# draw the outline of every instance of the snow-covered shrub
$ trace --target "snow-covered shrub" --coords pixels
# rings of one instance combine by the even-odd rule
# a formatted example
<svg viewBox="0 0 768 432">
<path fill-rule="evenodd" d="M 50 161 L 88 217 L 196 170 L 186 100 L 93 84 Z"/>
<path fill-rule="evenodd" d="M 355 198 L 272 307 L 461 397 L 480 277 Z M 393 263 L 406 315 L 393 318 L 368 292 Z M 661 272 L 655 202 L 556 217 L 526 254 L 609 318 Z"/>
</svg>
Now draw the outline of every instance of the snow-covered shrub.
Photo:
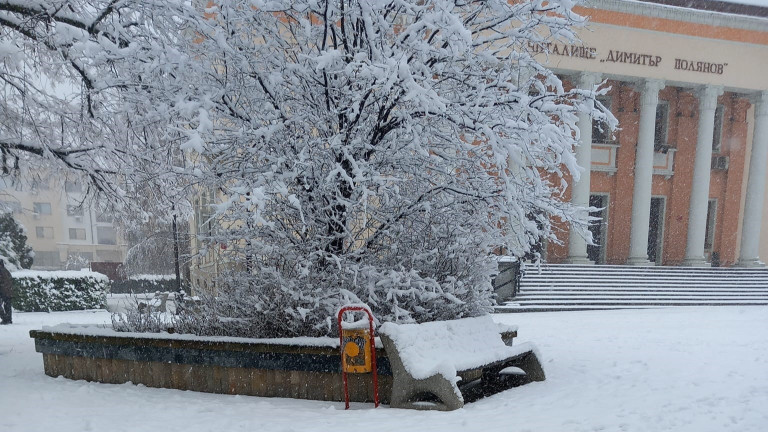
<svg viewBox="0 0 768 432">
<path fill-rule="evenodd" d="M 110 280 L 104 275 L 99 273 L 87 271 L 41 271 L 23 270 L 12 273 L 14 284 L 14 290 L 13 307 L 18 310 L 31 312 L 52 311 L 63 311 L 104 308 L 106 304 L 106 296 L 110 288 Z"/>
<path fill-rule="evenodd" d="M 334 331 L 336 310 L 343 304 L 367 303 L 380 321 L 421 322 L 479 315 L 490 310 L 492 290 L 489 274 L 496 264 L 494 259 L 476 252 L 483 250 L 482 236 L 472 236 L 461 226 L 474 216 L 470 211 L 463 215 L 451 215 L 450 227 L 442 226 L 439 221 L 424 214 L 413 217 L 412 222 L 391 233 L 394 238 L 382 239 L 389 247 L 376 248 L 380 253 L 343 258 L 339 256 L 332 266 L 322 262 L 323 254 L 311 252 L 311 245 L 298 243 L 292 247 L 285 246 L 280 256 L 251 258 L 251 262 L 259 271 L 258 275 L 237 268 L 226 271 L 219 280 L 221 285 L 216 297 L 203 294 L 203 300 L 197 312 L 180 315 L 176 326 L 179 331 L 208 335 L 225 335 L 247 337 L 271 337 L 309 335 L 326 335 Z"/>
<path fill-rule="evenodd" d="M 125 313 L 113 313 L 111 316 L 113 330 L 125 332 L 157 333 L 166 331 L 173 326 L 173 316 L 165 312 L 145 307 L 140 307 L 140 303 L 137 300 L 136 303 L 127 307 Z"/>
<path fill-rule="evenodd" d="M 116 281 L 112 283 L 111 293 L 148 293 L 160 291 L 161 292 L 171 292 L 176 291 L 176 279 L 175 275 L 134 275 L 123 281 Z"/>
<path fill-rule="evenodd" d="M 27 269 L 32 265 L 34 253 L 31 247 L 26 244 L 27 238 L 25 228 L 16 221 L 13 217 L 13 213 L 2 213 L 0 216 L 0 256 L 5 262 L 6 267 L 11 271 L 19 269 Z M 0 211 L 7 211 L 3 207 Z"/>
</svg>

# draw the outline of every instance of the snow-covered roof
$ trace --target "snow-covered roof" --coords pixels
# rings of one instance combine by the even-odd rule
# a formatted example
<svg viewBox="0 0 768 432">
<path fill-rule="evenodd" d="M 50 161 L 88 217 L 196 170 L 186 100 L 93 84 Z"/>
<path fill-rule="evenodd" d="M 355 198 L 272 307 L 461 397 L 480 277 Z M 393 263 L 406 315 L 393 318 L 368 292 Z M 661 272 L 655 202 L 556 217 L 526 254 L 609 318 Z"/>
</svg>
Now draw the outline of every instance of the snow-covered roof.
<svg viewBox="0 0 768 432">
<path fill-rule="evenodd" d="M 768 0 L 636 0 L 642 2 L 659 4 L 715 12 L 721 12 L 735 14 L 740 14 L 754 16 L 766 16 L 768 13 Z"/>
<path fill-rule="evenodd" d="M 731 0 L 727 1 L 713 0 L 585 0 L 586 7 L 672 20 L 755 31 L 768 31 L 768 0 Z"/>
</svg>

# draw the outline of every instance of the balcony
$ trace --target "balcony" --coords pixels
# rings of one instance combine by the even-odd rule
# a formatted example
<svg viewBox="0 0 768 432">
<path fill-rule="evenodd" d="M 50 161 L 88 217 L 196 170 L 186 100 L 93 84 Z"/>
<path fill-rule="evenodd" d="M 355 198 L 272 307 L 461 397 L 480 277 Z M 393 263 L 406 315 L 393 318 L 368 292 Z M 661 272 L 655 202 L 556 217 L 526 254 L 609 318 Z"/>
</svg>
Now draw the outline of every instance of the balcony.
<svg viewBox="0 0 768 432">
<path fill-rule="evenodd" d="M 617 172 L 617 152 L 620 145 L 616 143 L 593 143 L 591 155 L 591 171 L 604 172 L 611 176 Z M 653 175 L 662 175 L 669 179 L 674 173 L 674 160 L 677 149 L 672 148 L 662 152 L 654 152 L 653 165 Z"/>
<path fill-rule="evenodd" d="M 663 175 L 668 180 L 674 173 L 674 159 L 677 149 L 671 148 L 663 152 L 654 152 L 653 167 L 653 175 Z"/>
<path fill-rule="evenodd" d="M 605 172 L 612 176 L 617 171 L 616 156 L 619 145 L 616 143 L 593 143 L 591 153 L 591 171 Z"/>
</svg>

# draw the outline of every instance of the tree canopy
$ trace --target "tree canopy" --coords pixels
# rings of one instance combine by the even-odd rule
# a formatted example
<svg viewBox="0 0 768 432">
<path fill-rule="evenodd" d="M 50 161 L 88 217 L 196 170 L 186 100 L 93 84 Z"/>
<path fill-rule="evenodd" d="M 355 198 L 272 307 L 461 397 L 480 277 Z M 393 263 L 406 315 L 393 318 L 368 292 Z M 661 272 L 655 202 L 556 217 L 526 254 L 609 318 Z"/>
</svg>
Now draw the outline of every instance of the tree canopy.
<svg viewBox="0 0 768 432">
<path fill-rule="evenodd" d="M 211 228 L 197 233 L 202 244 L 221 250 L 227 264 L 197 331 L 219 334 L 270 335 L 328 333 L 336 307 L 347 302 L 366 302 L 382 320 L 420 321 L 480 314 L 492 305 L 491 276 L 497 251 L 521 256 L 542 239 L 554 239 L 551 221 L 559 219 L 585 229 L 584 215 L 562 200 L 565 173 L 580 176 L 572 150 L 578 139 L 577 112 L 592 109 L 594 90 L 566 90 L 560 78 L 539 63 L 530 50 L 556 40 L 574 40 L 573 27 L 584 24 L 570 0 L 472 1 L 422 0 L 219 0 L 198 9 L 184 1 L 94 0 L 0 0 L 4 67 L 0 75 L 15 97 L 3 108 L 23 119 L 32 109 L 40 112 L 33 123 L 0 124 L 0 150 L 18 160 L 18 152 L 37 153 L 87 175 L 97 189 L 123 198 L 133 191 L 151 191 L 160 210 L 193 188 L 207 198 L 197 201 Z M 66 83 L 79 83 L 78 103 L 61 105 L 42 84 L 13 72 L 29 67 L 66 77 Z"/>
</svg>

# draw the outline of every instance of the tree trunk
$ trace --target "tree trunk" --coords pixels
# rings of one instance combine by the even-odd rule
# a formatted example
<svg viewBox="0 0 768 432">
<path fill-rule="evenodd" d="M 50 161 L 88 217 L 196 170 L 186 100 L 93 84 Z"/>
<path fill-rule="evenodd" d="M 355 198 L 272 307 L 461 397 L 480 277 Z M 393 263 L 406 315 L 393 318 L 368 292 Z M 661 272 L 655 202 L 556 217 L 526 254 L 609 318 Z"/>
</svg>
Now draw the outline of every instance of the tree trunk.
<svg viewBox="0 0 768 432">
<path fill-rule="evenodd" d="M 179 244 L 177 224 L 177 217 L 174 213 L 172 224 L 173 235 L 174 245 L 174 257 L 176 284 L 176 291 L 179 292 L 181 291 L 180 264 L 179 253 Z"/>
</svg>

